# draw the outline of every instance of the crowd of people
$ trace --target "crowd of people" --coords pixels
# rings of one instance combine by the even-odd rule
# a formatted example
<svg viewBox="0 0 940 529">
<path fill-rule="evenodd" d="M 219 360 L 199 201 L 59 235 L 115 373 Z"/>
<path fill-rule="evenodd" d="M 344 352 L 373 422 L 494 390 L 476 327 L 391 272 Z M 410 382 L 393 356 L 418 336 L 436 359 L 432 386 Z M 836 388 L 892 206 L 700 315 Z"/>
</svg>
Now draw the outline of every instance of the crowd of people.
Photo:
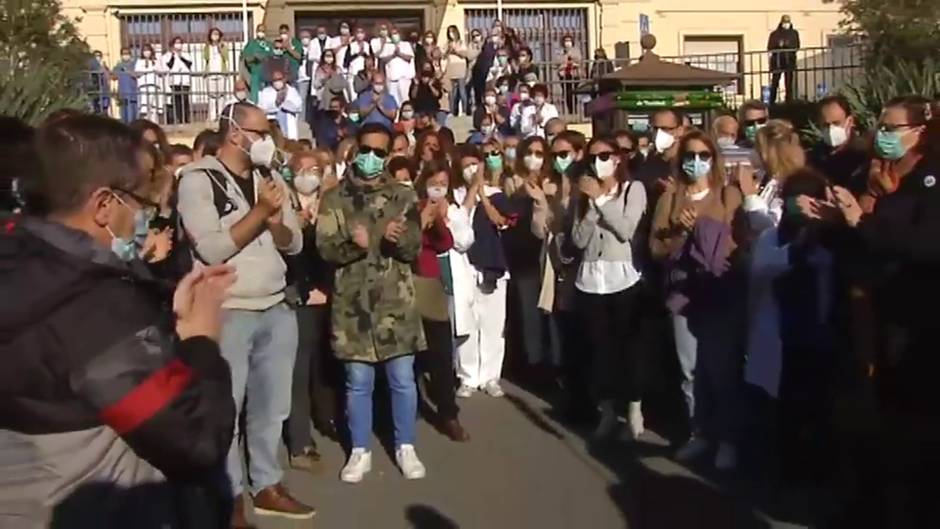
<svg viewBox="0 0 940 529">
<path fill-rule="evenodd" d="M 673 390 L 684 399 L 684 434 L 674 456 L 684 464 L 709 457 L 717 469 L 730 470 L 749 462 L 743 454 L 763 452 L 783 481 L 818 483 L 851 475 L 836 506 L 871 495 L 887 520 L 913 521 L 923 490 L 916 487 L 937 468 L 936 398 L 929 381 L 937 369 L 929 304 L 937 295 L 940 129 L 937 103 L 914 95 L 887 102 L 874 131 L 859 130 L 846 99 L 835 94 L 819 102 L 820 142 L 810 150 L 790 122 L 771 118 L 767 105 L 753 100 L 701 131 L 673 108 L 652 112 L 648 136 L 625 130 L 590 138 L 568 128 L 546 101 L 545 89 L 510 57 L 495 28 L 490 53 L 490 73 L 467 107 L 479 124 L 472 138 L 459 144 L 437 115 L 445 92 L 433 58 L 467 50 L 451 27 L 447 53 L 436 48 L 430 33 L 422 51 L 406 45 L 394 27 L 381 26 L 374 40 L 346 24 L 338 40 L 302 34 L 296 50 L 324 50 L 309 82 L 322 110 L 341 132 L 316 127 L 313 141 L 290 138 L 291 126 L 266 110 L 264 100 L 288 105 L 279 82 L 299 79 L 275 71 L 269 87 L 256 71 L 241 85 L 250 95 L 219 110 L 218 129 L 201 132 L 192 147 L 169 143 L 160 126 L 142 119 L 129 124 L 68 110 L 34 130 L 18 123 L 18 141 L 9 143 L 17 204 L 0 237 L 4 298 L 19 300 L 0 314 L 0 347 L 9 363 L 1 375 L 0 448 L 16 455 L 0 459 L 0 516 L 25 527 L 43 527 L 85 486 L 107 482 L 116 487 L 92 492 L 94 504 L 73 506 L 68 515 L 163 520 L 215 513 L 245 528 L 245 490 L 256 513 L 305 520 L 315 512 L 285 489 L 278 452 L 284 442 L 291 468 L 311 469 L 320 464 L 317 438 L 346 443 L 348 457 L 339 479 L 358 484 L 372 469 L 373 396 L 378 370 L 384 373 L 390 398 L 396 463 L 406 479 L 422 479 L 428 472 L 416 449 L 419 393 L 432 404 L 428 420 L 455 443 L 471 439 L 459 418 L 459 399 L 503 397 L 503 365 L 518 364 L 519 381 L 553 389 L 570 422 L 590 425 L 596 442 L 643 438 L 647 397 Z M 331 64 L 361 60 L 352 84 L 330 80 Z M 452 89 L 477 84 L 462 68 L 441 68 Z M 878 415 L 880 429 L 847 421 L 846 407 Z M 676 364 L 675 378 L 655 379 L 651 363 Z M 831 520 L 871 513 L 871 509 L 826 512 Z M 161 492 L 137 498 L 127 488 L 146 484 Z M 389 58 L 382 70 L 365 49 Z M 402 74 L 414 59 L 419 81 Z M 457 93 L 455 105 L 472 99 Z"/>
</svg>

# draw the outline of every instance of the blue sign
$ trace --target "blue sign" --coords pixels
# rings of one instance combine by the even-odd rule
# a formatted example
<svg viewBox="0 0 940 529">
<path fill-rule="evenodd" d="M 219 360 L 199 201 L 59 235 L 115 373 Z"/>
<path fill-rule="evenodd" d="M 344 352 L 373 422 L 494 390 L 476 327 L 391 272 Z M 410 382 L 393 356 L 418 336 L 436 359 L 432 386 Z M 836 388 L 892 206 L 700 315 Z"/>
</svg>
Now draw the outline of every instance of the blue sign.
<svg viewBox="0 0 940 529">
<path fill-rule="evenodd" d="M 640 35 L 641 37 L 650 33 L 650 19 L 648 15 L 644 14 L 639 14 L 639 21 Z"/>
</svg>

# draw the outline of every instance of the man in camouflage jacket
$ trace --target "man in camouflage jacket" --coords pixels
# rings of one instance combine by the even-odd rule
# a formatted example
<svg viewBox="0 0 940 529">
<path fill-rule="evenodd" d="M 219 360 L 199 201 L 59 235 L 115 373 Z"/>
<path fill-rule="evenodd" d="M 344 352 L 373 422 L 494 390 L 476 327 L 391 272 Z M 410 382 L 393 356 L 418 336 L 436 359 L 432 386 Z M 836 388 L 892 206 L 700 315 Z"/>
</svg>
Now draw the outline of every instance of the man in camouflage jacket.
<svg viewBox="0 0 940 529">
<path fill-rule="evenodd" d="M 337 357 L 345 363 L 347 379 L 347 404 L 353 451 L 342 475 L 343 481 L 358 482 L 371 467 L 371 454 L 368 450 L 372 429 L 372 392 L 375 368 L 381 366 L 387 373 L 391 393 L 396 442 L 396 457 L 406 477 L 416 479 L 424 476 L 424 468 L 413 451 L 417 398 L 413 369 L 414 353 L 426 347 L 421 320 L 415 306 L 415 290 L 411 267 L 421 248 L 421 234 L 414 190 L 394 181 L 384 168 L 390 145 L 389 131 L 379 124 L 367 124 L 358 131 L 359 151 L 351 170 L 339 185 L 322 196 L 317 222 L 317 245 L 323 259 L 336 265 L 335 287 L 332 305 L 333 348 Z"/>
</svg>

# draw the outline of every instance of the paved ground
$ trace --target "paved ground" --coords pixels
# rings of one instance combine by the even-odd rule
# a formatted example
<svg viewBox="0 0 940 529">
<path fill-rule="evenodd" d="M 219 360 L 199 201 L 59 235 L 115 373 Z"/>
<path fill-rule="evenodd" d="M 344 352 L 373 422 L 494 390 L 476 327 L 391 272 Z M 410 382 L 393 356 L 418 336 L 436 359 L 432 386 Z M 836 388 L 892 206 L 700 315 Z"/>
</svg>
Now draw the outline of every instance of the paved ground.
<svg viewBox="0 0 940 529">
<path fill-rule="evenodd" d="M 419 425 L 419 453 L 430 471 L 426 480 L 404 481 L 384 448 L 375 448 L 373 472 L 359 485 L 344 485 L 337 477 L 345 456 L 340 446 L 327 441 L 320 443 L 326 464 L 320 475 L 290 471 L 286 482 L 298 497 L 317 506 L 319 513 L 312 523 L 274 519 L 257 520 L 261 529 L 339 528 L 346 529 L 492 529 L 527 528 L 552 529 L 616 529 L 798 527 L 773 521 L 740 497 L 751 495 L 742 484 L 715 485 L 670 461 L 664 440 L 652 433 L 638 445 L 615 441 L 599 449 L 583 441 L 586 433 L 566 429 L 553 419 L 547 403 L 507 383 L 508 396 L 502 400 L 479 395 L 462 402 L 462 420 L 474 437 L 469 444 L 453 444 L 422 420 Z M 734 497 L 721 490 L 729 487 L 737 491 Z"/>
</svg>

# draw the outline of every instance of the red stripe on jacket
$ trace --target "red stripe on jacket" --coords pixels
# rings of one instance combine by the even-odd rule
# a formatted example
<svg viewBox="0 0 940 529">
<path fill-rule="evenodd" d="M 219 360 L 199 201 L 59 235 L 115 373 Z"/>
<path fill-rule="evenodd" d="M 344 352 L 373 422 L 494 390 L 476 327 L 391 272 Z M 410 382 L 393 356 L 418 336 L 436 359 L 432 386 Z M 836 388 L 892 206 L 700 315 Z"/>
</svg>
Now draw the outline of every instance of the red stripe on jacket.
<svg viewBox="0 0 940 529">
<path fill-rule="evenodd" d="M 416 263 L 416 272 L 418 276 L 430 278 L 440 278 L 441 274 L 440 265 L 437 256 L 448 251 L 453 247 L 454 243 L 452 234 L 445 221 L 441 219 L 437 219 L 433 225 L 422 233 L 422 247 Z"/>
<path fill-rule="evenodd" d="M 120 435 L 132 431 L 154 416 L 178 396 L 182 393 L 189 384 L 193 376 L 193 370 L 179 359 L 175 359 L 154 373 L 116 403 L 100 412 L 102 421 L 113 429 Z"/>
</svg>

